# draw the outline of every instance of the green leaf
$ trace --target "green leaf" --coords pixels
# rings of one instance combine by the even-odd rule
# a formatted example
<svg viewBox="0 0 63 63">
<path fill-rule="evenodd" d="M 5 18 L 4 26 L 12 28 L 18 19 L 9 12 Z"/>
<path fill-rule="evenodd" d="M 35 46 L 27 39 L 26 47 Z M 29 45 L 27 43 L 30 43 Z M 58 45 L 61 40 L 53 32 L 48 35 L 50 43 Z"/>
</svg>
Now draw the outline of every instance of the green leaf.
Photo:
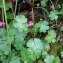
<svg viewBox="0 0 63 63">
<path fill-rule="evenodd" d="M 12 13 L 11 12 L 7 12 L 6 16 L 7 14 L 7 19 L 13 19 L 14 17 Z"/>
<path fill-rule="evenodd" d="M 60 57 L 56 57 L 55 59 L 55 63 L 61 63 L 60 59 L 58 58 Z"/>
<path fill-rule="evenodd" d="M 43 48 L 42 52 L 45 51 L 49 51 L 50 49 L 50 45 L 44 40 L 42 40 Z"/>
<path fill-rule="evenodd" d="M 20 31 L 27 31 L 28 27 L 27 22 L 27 18 L 23 15 L 19 15 L 17 16 L 16 17 L 14 23 L 14 27 L 18 29 Z"/>
<path fill-rule="evenodd" d="M 57 10 L 53 10 L 52 12 L 51 10 L 49 16 L 52 21 L 55 20 L 59 19 L 58 18 L 58 16 L 59 12 Z"/>
<path fill-rule="evenodd" d="M 40 28 L 40 25 L 44 22 L 40 21 L 37 23 L 36 23 L 34 27 L 36 28 Z"/>
<path fill-rule="evenodd" d="M 17 17 L 16 15 L 15 21 L 21 23 L 27 23 L 27 18 L 23 15 L 18 15 Z"/>
<path fill-rule="evenodd" d="M 9 10 L 9 8 L 12 8 L 12 3 L 10 2 L 7 3 L 6 1 L 5 6 L 6 8 L 4 9 Z"/>
<path fill-rule="evenodd" d="M 40 27 L 39 31 L 41 32 L 45 32 L 44 33 L 49 29 L 48 22 L 44 21 L 40 26 Z"/>
<path fill-rule="evenodd" d="M 15 38 L 13 43 L 14 47 L 16 47 L 17 50 L 21 50 L 22 49 L 24 44 L 25 44 L 25 43 L 24 39 L 26 35 L 23 31 L 22 33 L 18 31 L 15 35 L 14 38 Z M 17 33 L 18 33 L 18 34 L 17 35 Z"/>
<path fill-rule="evenodd" d="M 0 8 L 2 8 L 3 4 L 3 0 L 0 0 Z"/>
<path fill-rule="evenodd" d="M 45 39 L 48 43 L 52 43 L 50 42 L 54 43 L 56 40 L 55 41 L 56 35 L 56 34 L 55 30 L 52 30 L 48 31 L 48 33 L 45 38 Z"/>
<path fill-rule="evenodd" d="M 59 57 L 56 57 L 52 55 L 49 56 L 48 54 L 44 60 L 45 63 L 61 63 Z"/>
<path fill-rule="evenodd" d="M 46 51 L 42 51 L 42 58 L 45 58 L 48 54 L 48 52 Z"/>
<path fill-rule="evenodd" d="M 47 21 L 38 21 L 40 22 L 36 23 L 33 29 L 34 33 L 41 32 L 45 33 L 49 28 L 48 23 Z"/>
<path fill-rule="evenodd" d="M 20 61 L 20 57 L 16 56 L 12 57 L 11 61 L 8 63 L 22 63 Z"/>
<path fill-rule="evenodd" d="M 5 9 L 8 10 L 10 9 L 8 8 L 12 8 L 12 3 L 10 2 L 5 2 Z M 2 8 L 3 4 L 3 0 L 0 0 L 0 8 Z"/>
<path fill-rule="evenodd" d="M 36 60 L 36 56 L 32 50 L 33 49 L 28 48 L 27 51 L 29 52 L 29 56 L 32 61 L 35 61 Z"/>
<path fill-rule="evenodd" d="M 10 45 L 14 40 L 14 36 L 12 35 L 11 37 L 10 34 L 7 38 L 9 42 Z"/>
<path fill-rule="evenodd" d="M 61 56 L 63 59 L 63 51 L 61 51 Z"/>
<path fill-rule="evenodd" d="M 37 50 L 41 51 L 42 49 L 42 43 L 40 39 L 36 38 L 33 40 L 34 39 L 30 39 L 27 43 L 27 47 L 31 48 L 35 51 L 39 51 Z"/>
<path fill-rule="evenodd" d="M 63 15 L 63 6 L 59 13 L 62 15 Z"/>
<path fill-rule="evenodd" d="M 5 36 L 6 32 L 7 31 L 3 28 L 0 28 L 0 37 Z"/>
<path fill-rule="evenodd" d="M 50 57 L 48 54 L 44 60 L 45 63 L 53 63 L 55 58 L 55 56 L 51 55 Z"/>
<path fill-rule="evenodd" d="M 47 6 L 47 4 L 48 0 L 41 0 L 41 6 L 43 6 L 43 7 Z"/>
<path fill-rule="evenodd" d="M 32 28 L 31 32 L 35 34 L 37 34 L 37 32 L 39 32 L 40 25 L 43 23 L 40 21 L 39 22 L 35 24 L 36 25 Z"/>
<path fill-rule="evenodd" d="M 8 55 L 10 51 L 10 47 L 8 43 L 6 41 L 2 41 L 2 43 L 0 40 L 0 52 L 2 52 L 6 55 Z"/>
<path fill-rule="evenodd" d="M 24 48 L 23 49 L 21 52 L 21 55 L 24 62 L 29 63 L 34 63 L 32 62 L 36 60 L 36 56 L 33 51 L 29 48 L 28 49 Z"/>
<path fill-rule="evenodd" d="M 14 28 L 12 24 L 14 23 L 10 23 L 9 26 L 9 39 L 8 37 L 9 42 L 13 43 L 12 44 L 16 49 L 17 50 L 22 50 L 24 43 L 25 45 L 25 39 L 24 41 L 26 34 L 27 36 L 27 32 L 23 31 L 19 31 L 15 28 Z"/>
<path fill-rule="evenodd" d="M 35 54 L 37 57 L 38 58 L 41 54 L 41 52 L 43 48 L 41 40 L 37 38 L 33 39 L 35 40 L 31 39 L 27 42 L 27 48 L 28 46 L 31 50 L 32 48 L 32 50 Z"/>
<path fill-rule="evenodd" d="M 38 63 L 45 63 L 41 60 L 38 60 Z"/>
<path fill-rule="evenodd" d="M 2 63 L 9 63 L 9 58 L 5 58 L 3 61 L 2 59 Z"/>
<path fill-rule="evenodd" d="M 8 55 L 11 49 L 7 40 L 6 30 L 3 28 L 1 28 L 0 31 L 0 52 L 1 52 L 6 55 Z"/>
<path fill-rule="evenodd" d="M 0 61 L 1 61 L 7 56 L 3 54 L 5 53 L 0 52 Z"/>
</svg>

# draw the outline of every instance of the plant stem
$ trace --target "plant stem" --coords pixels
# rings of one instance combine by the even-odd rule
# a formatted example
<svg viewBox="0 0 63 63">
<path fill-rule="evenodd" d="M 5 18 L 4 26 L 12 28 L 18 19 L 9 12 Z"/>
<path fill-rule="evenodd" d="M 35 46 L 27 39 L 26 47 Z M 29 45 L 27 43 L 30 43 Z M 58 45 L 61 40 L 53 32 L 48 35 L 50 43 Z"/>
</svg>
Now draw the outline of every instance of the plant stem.
<svg viewBox="0 0 63 63">
<path fill-rule="evenodd" d="M 32 19 L 33 23 L 35 23 L 34 20 L 34 10 L 32 6 Z M 34 4 L 34 0 L 33 1 L 33 2 L 30 0 L 31 1 L 29 2 Z"/>
<path fill-rule="evenodd" d="M 14 17 L 15 19 L 16 13 L 16 12 L 18 0 L 16 0 L 15 10 Z"/>
<path fill-rule="evenodd" d="M 45 8 L 41 7 L 33 7 L 36 8 L 40 8 L 43 9 L 49 16 L 49 13 Z"/>
<path fill-rule="evenodd" d="M 35 23 L 34 20 L 34 12 L 32 7 L 32 19 L 33 23 Z"/>
<path fill-rule="evenodd" d="M 2 20 L 4 24 L 4 11 L 2 6 Z M 4 25 L 3 26 L 5 29 Z"/>
<path fill-rule="evenodd" d="M 5 4 L 5 0 L 3 0 L 3 7 L 5 19 L 7 31 L 7 35 L 8 33 L 8 27 L 7 18 L 6 13 Z"/>
<path fill-rule="evenodd" d="M 7 41 L 9 44 L 11 49 L 11 42 L 10 44 L 9 38 L 8 27 L 7 18 L 5 5 L 5 0 L 3 0 L 3 8 L 5 19 L 6 26 L 7 34 Z M 10 52 L 11 50 L 10 48 Z"/>
<path fill-rule="evenodd" d="M 34 3 L 34 1 L 36 0 L 33 0 L 33 5 Z"/>
</svg>

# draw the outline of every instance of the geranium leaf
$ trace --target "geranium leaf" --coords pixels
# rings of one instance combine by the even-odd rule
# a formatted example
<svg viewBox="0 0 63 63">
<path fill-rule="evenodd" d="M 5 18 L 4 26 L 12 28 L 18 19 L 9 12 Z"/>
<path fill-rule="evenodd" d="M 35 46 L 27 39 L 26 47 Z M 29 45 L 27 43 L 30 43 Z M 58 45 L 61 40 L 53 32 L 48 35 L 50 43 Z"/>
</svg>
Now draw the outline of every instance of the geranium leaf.
<svg viewBox="0 0 63 63">
<path fill-rule="evenodd" d="M 58 18 L 58 16 L 59 12 L 57 10 L 53 10 L 52 12 L 51 10 L 49 16 L 52 21 L 55 20 L 59 19 Z"/>
<path fill-rule="evenodd" d="M 51 31 L 48 31 L 48 33 L 45 38 L 45 39 L 48 43 L 55 42 L 56 34 L 57 33 L 53 30 L 49 30 Z"/>
<path fill-rule="evenodd" d="M 45 63 L 61 63 L 59 57 L 55 57 L 54 55 L 50 55 L 50 57 L 48 54 L 44 60 Z"/>
<path fill-rule="evenodd" d="M 20 31 L 27 31 L 28 27 L 27 22 L 27 18 L 23 15 L 19 15 L 17 16 L 16 16 L 14 24 L 14 27 L 18 29 Z"/>
<path fill-rule="evenodd" d="M 42 48 L 43 50 L 43 45 L 40 39 L 36 38 L 33 40 L 34 39 L 30 39 L 27 43 L 27 48 L 28 46 L 31 50 L 32 48 L 32 50 L 35 54 L 37 57 L 38 58 L 41 54 Z"/>
</svg>

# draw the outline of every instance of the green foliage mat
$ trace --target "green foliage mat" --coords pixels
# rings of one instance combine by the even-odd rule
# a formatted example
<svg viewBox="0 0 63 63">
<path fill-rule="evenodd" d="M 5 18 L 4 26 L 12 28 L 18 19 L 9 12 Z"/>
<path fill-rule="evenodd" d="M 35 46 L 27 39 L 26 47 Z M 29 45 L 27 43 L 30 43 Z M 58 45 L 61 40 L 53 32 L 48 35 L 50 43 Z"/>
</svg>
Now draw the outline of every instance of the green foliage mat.
<svg viewBox="0 0 63 63">
<path fill-rule="evenodd" d="M 1 61 L 0 63 L 63 63 L 62 61 L 63 57 L 63 1 L 61 0 L 55 0 L 57 1 L 51 0 L 38 0 L 39 2 L 36 4 L 35 3 L 37 0 L 33 0 L 31 2 L 28 0 L 23 0 L 23 2 L 20 2 L 20 0 L 12 0 L 14 1 L 8 0 L 10 1 L 6 0 L 0 0 L 0 61 Z M 28 10 L 23 9 L 25 10 L 24 11 L 20 10 L 21 6 L 22 5 L 24 6 L 21 8 L 24 8 L 26 3 L 31 6 L 29 7 L 32 9 Z M 34 9 L 37 9 L 39 13 L 37 14 L 35 13 L 38 13 L 35 11 L 34 13 Z M 39 18 L 37 18 L 35 17 L 38 15 Z M 22 12 L 20 14 L 19 10 L 20 11 Z M 34 6 L 36 5 L 36 7 Z M 35 14 L 37 15 L 35 16 Z M 34 19 L 35 18 L 37 19 Z"/>
</svg>

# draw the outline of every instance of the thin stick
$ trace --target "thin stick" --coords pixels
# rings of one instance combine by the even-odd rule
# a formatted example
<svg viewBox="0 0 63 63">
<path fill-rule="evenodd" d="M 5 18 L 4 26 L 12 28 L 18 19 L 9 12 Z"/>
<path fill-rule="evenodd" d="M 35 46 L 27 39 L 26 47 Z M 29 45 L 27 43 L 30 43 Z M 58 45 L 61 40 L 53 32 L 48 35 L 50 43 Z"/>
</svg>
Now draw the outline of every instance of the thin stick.
<svg viewBox="0 0 63 63">
<path fill-rule="evenodd" d="M 32 7 L 32 19 L 33 23 L 35 23 L 34 20 L 34 12 Z"/>
</svg>

